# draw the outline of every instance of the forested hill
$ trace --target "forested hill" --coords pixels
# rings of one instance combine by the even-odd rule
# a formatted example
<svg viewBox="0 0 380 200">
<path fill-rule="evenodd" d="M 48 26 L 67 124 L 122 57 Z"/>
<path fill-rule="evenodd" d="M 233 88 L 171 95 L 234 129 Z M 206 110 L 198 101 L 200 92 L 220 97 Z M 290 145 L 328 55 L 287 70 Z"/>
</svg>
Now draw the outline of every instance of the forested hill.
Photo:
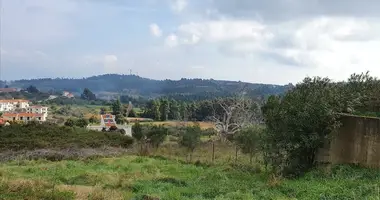
<svg viewBox="0 0 380 200">
<path fill-rule="evenodd" d="M 85 87 L 96 93 L 108 92 L 134 95 L 138 95 L 144 97 L 152 97 L 164 95 L 173 97 L 179 99 L 183 98 L 188 99 L 189 97 L 202 99 L 220 96 L 228 96 L 239 90 L 239 88 L 245 87 L 251 96 L 266 96 L 272 94 L 283 94 L 291 85 L 284 86 L 264 84 L 246 83 L 235 81 L 224 81 L 208 79 L 192 79 L 170 80 L 155 80 L 141 77 L 134 75 L 127 75 L 107 74 L 105 75 L 93 76 L 88 78 L 78 79 L 64 79 L 60 78 L 52 79 L 42 79 L 22 80 L 14 81 L 9 84 L 10 87 L 25 88 L 31 85 L 35 86 L 42 91 L 64 91 L 62 90 L 81 93 Z"/>
</svg>

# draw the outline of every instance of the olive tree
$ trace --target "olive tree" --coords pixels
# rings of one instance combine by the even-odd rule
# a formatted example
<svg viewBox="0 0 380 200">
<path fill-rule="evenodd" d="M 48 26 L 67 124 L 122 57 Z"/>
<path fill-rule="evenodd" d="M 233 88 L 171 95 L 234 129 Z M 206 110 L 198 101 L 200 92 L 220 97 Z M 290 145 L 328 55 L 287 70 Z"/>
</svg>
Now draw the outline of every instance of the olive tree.
<svg viewBox="0 0 380 200">
<path fill-rule="evenodd" d="M 259 152 L 260 148 L 261 140 L 260 141 L 262 133 L 263 135 L 264 128 L 256 125 L 257 126 L 252 126 L 244 129 L 235 135 L 234 140 L 236 144 L 241 150 L 244 154 L 248 154 L 250 158 L 250 163 L 252 163 L 252 159 L 255 155 L 255 154 Z"/>
<path fill-rule="evenodd" d="M 179 143 L 180 145 L 186 148 L 190 157 L 190 163 L 192 160 L 192 155 L 197 146 L 200 144 L 201 140 L 201 135 L 202 131 L 199 125 L 197 126 L 189 126 L 185 127 L 183 132 L 180 136 Z"/>
<path fill-rule="evenodd" d="M 296 85 L 294 89 L 285 94 L 282 98 L 273 96 L 268 99 L 262 109 L 267 129 L 264 136 L 264 155 L 265 161 L 272 165 L 276 171 L 286 175 L 298 175 L 306 171 L 314 166 L 316 162 L 316 157 L 318 149 L 322 147 L 325 141 L 332 132 L 340 125 L 339 120 L 340 112 L 344 111 L 344 106 L 341 102 L 338 87 L 327 78 L 317 78 L 305 78 L 303 82 Z"/>
</svg>

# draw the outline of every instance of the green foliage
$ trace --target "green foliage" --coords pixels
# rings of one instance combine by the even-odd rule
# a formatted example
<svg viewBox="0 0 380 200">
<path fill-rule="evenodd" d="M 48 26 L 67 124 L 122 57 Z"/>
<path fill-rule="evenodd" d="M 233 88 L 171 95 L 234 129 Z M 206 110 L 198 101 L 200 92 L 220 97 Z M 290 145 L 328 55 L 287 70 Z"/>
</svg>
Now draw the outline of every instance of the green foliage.
<svg viewBox="0 0 380 200">
<path fill-rule="evenodd" d="M 140 142 L 141 141 L 143 140 L 145 136 L 143 132 L 142 126 L 141 124 L 137 122 L 138 123 L 135 123 L 132 127 L 132 137 L 136 139 L 136 140 Z"/>
<path fill-rule="evenodd" d="M 166 137 L 168 134 L 168 129 L 162 125 L 152 125 L 146 134 L 146 135 L 148 142 L 152 147 L 157 148 L 164 142 Z"/>
<path fill-rule="evenodd" d="M 76 125 L 76 121 L 74 119 L 70 118 L 69 119 L 68 118 L 64 124 L 66 126 L 70 127 L 74 127 Z"/>
<path fill-rule="evenodd" d="M 100 121 L 97 117 L 93 116 L 92 115 L 89 119 L 89 123 L 94 124 L 100 123 Z"/>
<path fill-rule="evenodd" d="M 315 157 L 318 149 L 322 147 L 329 134 L 339 126 L 339 114 L 343 109 L 339 97 L 337 88 L 328 78 L 306 78 L 302 83 L 298 84 L 281 99 L 277 97 L 270 97 L 263 107 L 264 116 L 267 127 L 265 150 L 266 160 L 276 168 L 276 171 L 282 171 L 285 175 L 290 174 L 299 174 L 303 173 L 311 168 L 315 165 Z"/>
<path fill-rule="evenodd" d="M 26 91 L 30 93 L 35 94 L 40 92 L 35 86 L 31 85 L 25 89 L 27 90 Z"/>
<path fill-rule="evenodd" d="M 264 131 L 263 127 L 257 126 L 253 126 L 244 129 L 234 136 L 234 140 L 235 142 L 244 154 L 249 154 L 251 159 L 250 161 L 252 162 L 252 158 L 255 154 L 259 152 L 261 145 L 261 138 L 264 132 Z"/>
<path fill-rule="evenodd" d="M 113 102 L 111 106 L 112 112 L 113 115 L 117 115 L 122 114 L 122 105 L 119 99 L 117 99 L 117 100 Z"/>
<path fill-rule="evenodd" d="M 105 145 L 115 147 L 128 147 L 133 143 L 133 139 L 129 137 L 117 134 L 86 130 L 81 128 L 73 128 L 64 126 L 62 127 L 50 124 L 37 124 L 17 125 L 13 125 L 0 128 L 0 151 L 13 150 L 19 150 L 28 149 L 26 150 L 49 148 L 60 149 L 73 147 L 94 148 L 101 147 Z"/>
<path fill-rule="evenodd" d="M 90 89 L 86 88 L 82 91 L 84 92 L 81 94 L 81 98 L 85 100 L 90 100 L 88 101 L 96 100 L 96 96 Z"/>
<path fill-rule="evenodd" d="M 161 98 L 160 105 L 160 114 L 161 112 L 160 120 L 163 121 L 167 121 L 168 119 L 169 114 L 170 110 L 170 104 L 168 99 L 164 98 L 162 100 Z"/>
<path fill-rule="evenodd" d="M 75 194 L 87 197 L 102 199 L 147 199 L 151 198 L 170 200 L 174 199 L 195 200 L 227 199 L 236 200 L 272 200 L 311 199 L 335 200 L 364 199 L 373 200 L 378 199 L 378 190 L 380 179 L 380 171 L 376 169 L 366 169 L 349 166 L 340 166 L 334 167 L 330 170 L 324 169 L 316 169 L 297 179 L 271 179 L 266 174 L 254 172 L 240 166 L 220 165 L 204 167 L 179 162 L 175 160 L 132 156 L 123 156 L 108 158 L 97 158 L 77 161 L 67 160 L 52 162 L 42 160 L 36 161 L 22 161 L 3 163 L 0 167 L 0 199 L 78 199 Z M 52 185 L 56 185 L 56 190 L 52 192 Z M 71 187 L 75 191 L 67 191 Z"/>
<path fill-rule="evenodd" d="M 284 93 L 289 86 L 272 85 L 245 83 L 233 81 L 226 81 L 199 79 L 183 79 L 175 81 L 171 80 L 167 80 L 161 81 L 144 78 L 134 75 L 105 74 L 82 79 L 64 79 L 60 78 L 56 79 L 42 79 L 24 80 L 12 81 L 10 87 L 26 88 L 30 85 L 34 85 L 42 91 L 47 91 L 52 90 L 59 91 L 66 90 L 81 93 L 83 88 L 87 88 L 95 92 L 99 92 L 103 91 L 112 92 L 128 91 L 128 96 L 140 96 L 147 99 L 158 96 L 166 96 L 181 101 L 197 101 L 222 97 L 232 96 L 236 90 L 246 84 L 249 91 L 248 95 L 255 97 L 265 97 L 271 95 L 276 95 Z M 124 104 L 133 100 L 121 98 Z"/>
<path fill-rule="evenodd" d="M 82 128 L 88 127 L 87 126 L 89 123 L 90 122 L 86 119 L 82 118 L 75 120 L 75 125 Z"/>
<path fill-rule="evenodd" d="M 200 141 L 202 131 L 199 125 L 197 126 L 188 126 L 184 128 L 184 132 L 180 135 L 179 144 L 184 147 L 191 153 L 195 150 L 196 147 L 200 144 L 201 140 Z"/>
<path fill-rule="evenodd" d="M 131 109 L 131 111 L 130 111 L 128 116 L 126 117 L 133 117 L 131 118 L 138 117 L 137 113 L 136 113 L 135 109 Z"/>
<path fill-rule="evenodd" d="M 115 115 L 115 120 L 117 124 L 124 124 L 125 120 L 124 116 L 122 114 L 119 114 Z"/>
</svg>

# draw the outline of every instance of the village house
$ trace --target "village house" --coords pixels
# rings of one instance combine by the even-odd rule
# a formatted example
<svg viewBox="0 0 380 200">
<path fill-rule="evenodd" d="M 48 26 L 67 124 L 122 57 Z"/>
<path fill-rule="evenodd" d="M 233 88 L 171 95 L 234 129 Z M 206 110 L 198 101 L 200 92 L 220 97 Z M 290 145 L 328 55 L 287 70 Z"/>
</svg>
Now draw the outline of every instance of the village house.
<svg viewBox="0 0 380 200">
<path fill-rule="evenodd" d="M 4 113 L 2 117 L 3 117 L 4 120 L 9 121 L 18 121 L 27 122 L 34 121 L 45 122 L 47 117 L 45 114 L 33 113 L 29 113 L 23 112 L 25 113 Z"/>
<path fill-rule="evenodd" d="M 0 112 L 8 112 L 14 110 L 14 105 L 12 103 L 8 102 L 1 102 L 0 100 Z"/>
<path fill-rule="evenodd" d="M 25 109 L 29 107 L 29 102 L 28 100 L 20 99 L 10 99 L 6 100 L 0 100 L 0 112 L 7 112 L 12 111 L 19 108 L 21 109 Z"/>
<path fill-rule="evenodd" d="M 0 88 L 0 93 L 8 93 L 17 92 L 20 90 L 16 88 Z"/>
<path fill-rule="evenodd" d="M 100 125 L 88 125 L 87 128 L 91 130 L 98 130 L 96 131 L 108 130 L 112 127 L 116 127 L 118 129 L 122 129 L 125 131 L 125 135 L 132 136 L 132 127 L 129 125 L 117 125 L 116 121 L 115 120 L 115 115 L 109 114 L 104 114 L 99 116 L 101 120 Z"/>
<path fill-rule="evenodd" d="M 62 96 L 69 98 L 73 98 L 75 96 L 73 94 L 67 91 L 64 91 L 62 94 Z"/>
<path fill-rule="evenodd" d="M 105 115 L 101 115 L 101 126 L 108 128 L 110 128 L 112 126 L 116 126 L 117 124 L 115 120 L 115 116 L 110 114 L 103 114 Z"/>
<path fill-rule="evenodd" d="M 27 113 L 32 113 L 43 114 L 47 114 L 48 112 L 48 107 L 44 106 L 40 106 L 36 105 L 37 106 L 30 106 L 26 108 Z"/>
</svg>

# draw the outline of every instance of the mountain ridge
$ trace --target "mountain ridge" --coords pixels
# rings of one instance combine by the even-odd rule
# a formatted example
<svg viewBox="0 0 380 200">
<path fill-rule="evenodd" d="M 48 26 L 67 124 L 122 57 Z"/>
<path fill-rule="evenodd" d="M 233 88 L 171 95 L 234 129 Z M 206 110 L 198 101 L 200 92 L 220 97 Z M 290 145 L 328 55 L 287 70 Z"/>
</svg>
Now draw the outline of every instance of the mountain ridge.
<svg viewBox="0 0 380 200">
<path fill-rule="evenodd" d="M 43 91 L 68 91 L 76 93 L 81 93 L 84 88 L 88 88 L 92 91 L 96 93 L 110 92 L 112 93 L 136 95 L 144 97 L 169 96 L 203 96 L 204 98 L 208 97 L 231 96 L 243 87 L 247 90 L 250 95 L 255 96 L 265 96 L 273 94 L 282 94 L 293 85 L 281 85 L 258 83 L 251 83 L 238 81 L 192 78 L 193 79 L 184 78 L 177 80 L 172 80 L 168 79 L 162 80 L 158 80 L 142 77 L 135 75 L 111 74 L 104 74 L 102 75 L 92 76 L 85 78 L 56 78 L 26 79 L 16 80 L 9 83 L 8 86 L 11 87 L 25 88 L 32 85 Z"/>
</svg>

